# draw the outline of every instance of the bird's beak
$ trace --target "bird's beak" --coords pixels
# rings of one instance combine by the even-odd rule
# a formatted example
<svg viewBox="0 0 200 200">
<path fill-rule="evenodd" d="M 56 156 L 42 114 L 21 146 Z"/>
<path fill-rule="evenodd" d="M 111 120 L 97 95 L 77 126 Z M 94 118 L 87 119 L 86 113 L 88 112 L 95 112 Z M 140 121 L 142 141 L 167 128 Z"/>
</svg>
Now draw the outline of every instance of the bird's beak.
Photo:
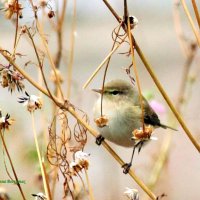
<svg viewBox="0 0 200 200">
<path fill-rule="evenodd" d="M 102 90 L 100 89 L 92 89 L 92 91 L 96 92 L 100 94 L 101 94 Z"/>
</svg>

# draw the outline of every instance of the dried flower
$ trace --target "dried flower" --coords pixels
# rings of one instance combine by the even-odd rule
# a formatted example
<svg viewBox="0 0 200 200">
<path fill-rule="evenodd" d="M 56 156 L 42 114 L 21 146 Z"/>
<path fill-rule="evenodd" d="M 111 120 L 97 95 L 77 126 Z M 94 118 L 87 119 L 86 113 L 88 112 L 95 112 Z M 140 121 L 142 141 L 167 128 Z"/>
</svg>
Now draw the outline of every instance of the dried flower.
<svg viewBox="0 0 200 200">
<path fill-rule="evenodd" d="M 139 200 L 139 196 L 138 191 L 137 189 L 131 189 L 127 187 L 125 192 L 123 193 L 129 198 L 127 199 L 134 200 Z"/>
<path fill-rule="evenodd" d="M 132 29 L 136 27 L 138 23 L 138 19 L 134 16 L 129 16 L 130 26 L 131 30 Z M 122 19 L 124 20 L 125 23 L 126 21 L 126 19 Z"/>
<path fill-rule="evenodd" d="M 130 28 L 132 29 L 137 26 L 138 22 L 138 19 L 134 16 L 129 16 L 130 24 Z"/>
<path fill-rule="evenodd" d="M 20 73 L 14 70 L 10 69 L 10 66 L 4 66 L 0 68 L 0 76 L 1 78 L 0 83 L 3 88 L 8 87 L 9 91 L 14 91 L 17 86 L 17 91 L 22 91 L 24 88 L 24 83 L 23 85 L 22 81 L 24 78 Z"/>
<path fill-rule="evenodd" d="M 87 160 L 87 158 L 91 155 L 88 153 L 86 153 L 82 151 L 77 151 L 75 154 L 75 159 L 76 161 L 80 161 Z"/>
<path fill-rule="evenodd" d="M 18 13 L 19 17 L 22 18 L 22 11 L 23 7 L 22 9 L 22 4 L 18 3 L 18 1 L 14 0 L 8 0 L 4 2 L 5 6 L 4 10 L 5 12 L 5 16 L 7 19 L 11 19 L 11 17 L 12 17 L 14 13 Z"/>
<path fill-rule="evenodd" d="M 82 169 L 86 169 L 87 170 L 89 166 L 88 156 L 89 158 L 90 154 L 80 151 L 77 151 L 75 154 L 75 161 L 72 161 L 70 164 L 71 173 L 74 174 L 75 174 L 82 170 Z"/>
<path fill-rule="evenodd" d="M 6 188 L 0 187 L 0 200 L 9 200 L 10 199 L 5 189 Z"/>
<path fill-rule="evenodd" d="M 5 115 L 7 116 L 2 116 L 2 112 L 0 110 L 0 130 L 5 130 L 5 129 L 9 130 L 9 127 L 14 123 L 14 119 L 10 118 L 10 115 L 8 114 Z"/>
<path fill-rule="evenodd" d="M 42 105 L 41 100 L 40 102 L 40 97 L 33 95 L 29 95 L 26 91 L 25 93 L 27 97 L 22 97 L 18 98 L 21 99 L 17 102 L 22 103 L 25 105 L 23 106 L 27 106 L 27 110 L 30 112 L 32 112 L 38 109 L 41 109 Z"/>
<path fill-rule="evenodd" d="M 48 13 L 48 17 L 51 18 L 53 18 L 55 16 L 55 12 L 52 10 L 51 9 Z"/>
<path fill-rule="evenodd" d="M 108 125 L 108 118 L 106 116 L 102 116 L 100 117 L 95 119 L 95 122 L 97 126 L 101 128 Z"/>
<path fill-rule="evenodd" d="M 33 194 L 31 195 L 35 197 L 35 200 L 44 200 L 48 198 L 42 193 L 37 193 L 39 194 Z"/>
<path fill-rule="evenodd" d="M 143 128 L 137 129 L 136 129 L 132 132 L 133 136 L 132 139 L 138 141 L 146 141 L 151 139 L 152 140 L 156 140 L 156 138 L 151 136 L 153 132 L 154 128 L 154 127 L 150 125 L 146 126 L 145 124 L 144 129 L 143 131 Z"/>
</svg>

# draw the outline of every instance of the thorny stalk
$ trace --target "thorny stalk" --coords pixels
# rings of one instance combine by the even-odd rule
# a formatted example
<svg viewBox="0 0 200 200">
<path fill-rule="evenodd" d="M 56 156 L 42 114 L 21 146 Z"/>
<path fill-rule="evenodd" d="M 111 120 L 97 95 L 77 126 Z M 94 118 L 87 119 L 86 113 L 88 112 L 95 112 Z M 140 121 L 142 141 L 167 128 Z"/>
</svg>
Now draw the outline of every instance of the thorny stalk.
<svg viewBox="0 0 200 200">
<path fill-rule="evenodd" d="M 51 99 L 52 99 L 48 92 L 48 91 L 43 88 L 36 82 L 22 69 L 18 66 L 8 54 L 7 52 L 0 47 L 0 52 L 9 63 L 18 71 L 35 87 Z M 54 96 L 55 101 L 57 106 L 68 111 L 73 117 L 77 119 L 77 121 L 81 124 L 95 137 L 97 137 L 98 133 L 90 126 L 89 126 L 87 122 L 80 117 L 75 111 L 73 108 L 68 105 L 64 105 L 66 104 L 62 102 L 61 103 L 59 99 Z M 136 176 L 135 172 L 131 169 L 129 170 L 129 174 L 135 181 L 148 195 L 152 200 L 156 200 L 156 197 L 148 187 Z M 102 143 L 102 144 L 104 147 L 112 156 L 121 166 L 125 164 L 125 163 L 116 153 L 104 140 Z"/>
<path fill-rule="evenodd" d="M 18 187 L 21 194 L 23 200 L 27 200 L 26 199 L 20 184 L 19 181 L 19 180 L 16 173 L 14 166 L 12 162 L 12 160 L 8 151 L 7 146 L 5 142 L 3 134 L 1 130 L 0 131 L 0 135 L 3 145 L 4 148 L 6 152 L 6 154 L 8 158 L 13 172 L 16 182 L 17 187 Z"/>
<path fill-rule="evenodd" d="M 181 0 L 181 2 L 187 17 L 189 21 L 195 36 L 199 47 L 200 47 L 200 33 L 196 28 L 193 21 L 187 6 L 185 2 L 185 0 Z"/>
<path fill-rule="evenodd" d="M 42 175 L 44 188 L 45 194 L 46 195 L 48 200 L 52 200 L 50 190 L 48 189 L 49 187 L 49 185 L 46 174 L 45 173 L 44 167 L 42 159 L 39 148 L 39 146 L 37 138 L 37 134 L 35 128 L 35 124 L 33 112 L 31 113 L 32 123 L 32 127 L 34 135 L 34 139 L 37 153 L 38 158 L 41 172 Z"/>
<path fill-rule="evenodd" d="M 197 141 L 193 136 L 183 119 L 176 109 L 172 102 L 165 91 L 156 75 L 155 74 L 151 66 L 147 60 L 139 46 L 135 40 L 133 36 L 133 41 L 135 41 L 135 48 L 139 56 L 147 70 L 154 82 L 157 87 L 165 100 L 179 122 L 185 132 L 192 143 L 198 151 L 199 153 L 200 151 L 200 146 Z M 109 9 L 114 16 L 120 23 L 121 19 L 114 10 L 108 2 L 107 0 L 102 0 Z"/>
</svg>

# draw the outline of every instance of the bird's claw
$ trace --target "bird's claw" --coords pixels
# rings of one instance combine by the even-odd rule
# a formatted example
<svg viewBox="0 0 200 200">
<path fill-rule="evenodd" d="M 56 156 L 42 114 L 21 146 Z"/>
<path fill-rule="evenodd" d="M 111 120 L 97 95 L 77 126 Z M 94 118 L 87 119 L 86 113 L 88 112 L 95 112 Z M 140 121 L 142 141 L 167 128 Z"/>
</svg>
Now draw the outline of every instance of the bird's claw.
<svg viewBox="0 0 200 200">
<path fill-rule="evenodd" d="M 101 145 L 102 141 L 104 141 L 104 137 L 102 135 L 98 135 L 96 138 L 96 143 L 97 145 Z"/>
<path fill-rule="evenodd" d="M 131 163 L 124 163 L 126 164 L 122 165 L 124 175 L 125 173 L 126 175 L 129 171 L 132 165 Z"/>
</svg>

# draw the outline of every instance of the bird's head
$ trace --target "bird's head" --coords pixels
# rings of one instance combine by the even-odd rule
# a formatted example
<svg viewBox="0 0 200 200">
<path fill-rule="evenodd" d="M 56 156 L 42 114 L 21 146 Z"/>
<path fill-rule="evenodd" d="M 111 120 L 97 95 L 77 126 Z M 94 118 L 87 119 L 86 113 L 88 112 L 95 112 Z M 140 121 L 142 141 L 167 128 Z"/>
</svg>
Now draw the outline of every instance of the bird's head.
<svg viewBox="0 0 200 200">
<path fill-rule="evenodd" d="M 105 84 L 103 92 L 104 98 L 113 101 L 111 100 L 116 101 L 128 99 L 133 99 L 134 91 L 133 87 L 130 83 L 123 80 L 117 79 L 112 81 L 111 81 Z M 102 93 L 102 89 L 94 89 L 92 90 L 101 94 Z"/>
</svg>

